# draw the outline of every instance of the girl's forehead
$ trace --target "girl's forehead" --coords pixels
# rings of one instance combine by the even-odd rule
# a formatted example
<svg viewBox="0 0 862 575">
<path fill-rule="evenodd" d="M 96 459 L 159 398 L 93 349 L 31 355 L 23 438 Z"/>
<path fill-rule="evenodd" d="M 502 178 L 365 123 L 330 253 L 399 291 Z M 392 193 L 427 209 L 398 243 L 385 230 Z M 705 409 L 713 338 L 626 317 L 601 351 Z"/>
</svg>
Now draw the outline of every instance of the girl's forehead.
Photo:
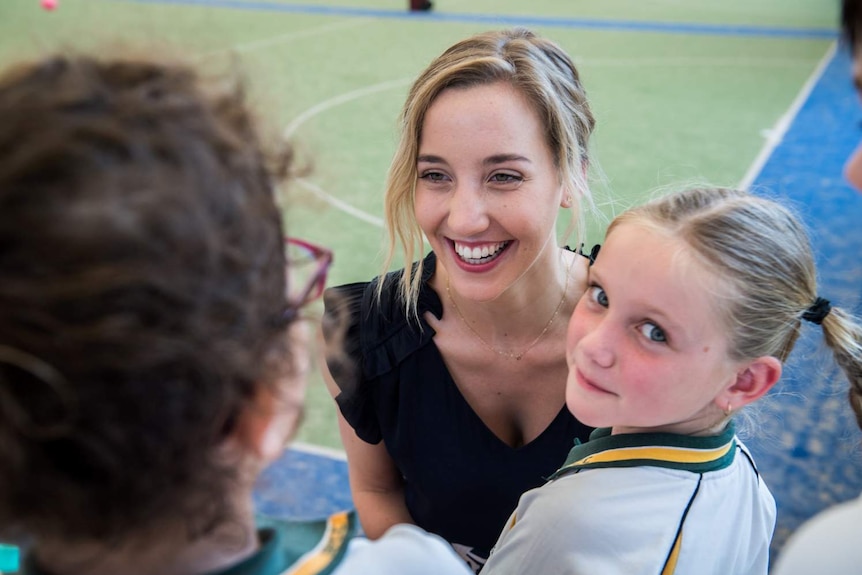
<svg viewBox="0 0 862 575">
<path fill-rule="evenodd" d="M 673 308 L 675 304 L 700 306 L 723 316 L 731 294 L 730 285 L 680 234 L 655 224 L 648 220 L 634 219 L 620 222 L 611 229 L 594 266 L 596 274 L 610 282 L 616 277 L 620 287 L 633 290 L 634 295 L 640 290 L 644 290 L 643 296 L 650 295 L 658 299 L 666 298 L 665 304 Z M 647 288 L 653 291 L 647 294 Z"/>
</svg>

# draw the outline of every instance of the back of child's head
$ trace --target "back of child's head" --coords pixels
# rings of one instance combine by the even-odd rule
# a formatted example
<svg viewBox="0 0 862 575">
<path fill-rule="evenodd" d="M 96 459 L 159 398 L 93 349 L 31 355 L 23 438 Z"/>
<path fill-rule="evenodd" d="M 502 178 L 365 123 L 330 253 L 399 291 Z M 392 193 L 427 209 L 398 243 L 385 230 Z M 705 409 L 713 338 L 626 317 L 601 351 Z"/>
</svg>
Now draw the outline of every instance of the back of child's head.
<svg viewBox="0 0 862 575">
<path fill-rule="evenodd" d="M 628 211 L 612 222 L 609 232 L 617 225 L 628 222 L 644 225 L 683 240 L 690 253 L 711 273 L 714 287 L 710 293 L 729 333 L 729 348 L 732 358 L 741 360 L 770 355 L 785 362 L 798 338 L 803 318 L 822 325 L 826 342 L 851 383 L 851 402 L 862 427 L 862 328 L 847 314 L 831 305 L 818 294 L 815 264 L 805 227 L 791 210 L 777 202 L 737 190 L 722 188 L 695 188 L 663 197 Z"/>
<path fill-rule="evenodd" d="M 858 50 L 860 39 L 862 39 L 862 0 L 843 0 L 841 11 L 841 24 L 842 34 L 845 40 L 849 45 L 851 52 L 855 54 Z"/>
<path fill-rule="evenodd" d="M 285 327 L 285 274 L 281 216 L 274 199 L 270 172 L 241 89 L 209 82 L 184 65 L 143 60 L 56 56 L 16 67 L 0 76 L 0 451 L 0 533 L 80 540 L 121 540 L 129 532 L 157 528 L 163 516 L 188 517 L 189 533 L 202 532 L 229 513 L 221 493 L 235 478 L 230 463 L 216 459 L 216 447 L 230 431 L 238 410 L 261 383 L 276 378 Z"/>
</svg>

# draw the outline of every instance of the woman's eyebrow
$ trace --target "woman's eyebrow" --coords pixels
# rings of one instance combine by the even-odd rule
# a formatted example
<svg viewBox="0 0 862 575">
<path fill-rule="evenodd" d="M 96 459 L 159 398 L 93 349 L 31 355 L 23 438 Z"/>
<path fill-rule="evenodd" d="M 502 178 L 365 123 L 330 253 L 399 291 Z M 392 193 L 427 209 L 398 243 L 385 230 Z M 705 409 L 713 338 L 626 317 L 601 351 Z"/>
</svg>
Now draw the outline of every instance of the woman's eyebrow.
<svg viewBox="0 0 862 575">
<path fill-rule="evenodd" d="M 495 154 L 483 160 L 483 165 L 494 165 L 513 161 L 518 162 L 522 162 L 533 163 L 528 158 L 517 154 Z"/>
<path fill-rule="evenodd" d="M 422 162 L 427 163 L 446 164 L 445 160 L 441 157 L 435 155 L 426 154 L 417 156 L 417 163 Z"/>
</svg>

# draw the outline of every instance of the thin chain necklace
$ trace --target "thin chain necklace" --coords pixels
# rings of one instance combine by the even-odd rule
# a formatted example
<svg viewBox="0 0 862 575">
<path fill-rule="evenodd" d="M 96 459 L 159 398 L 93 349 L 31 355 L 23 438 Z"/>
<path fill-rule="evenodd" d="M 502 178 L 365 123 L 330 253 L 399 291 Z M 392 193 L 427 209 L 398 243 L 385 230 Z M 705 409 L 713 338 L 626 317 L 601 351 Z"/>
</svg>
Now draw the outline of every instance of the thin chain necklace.
<svg viewBox="0 0 862 575">
<path fill-rule="evenodd" d="M 458 315 L 464 324 L 481 343 L 489 350 L 499 355 L 519 361 L 538 343 L 547 332 L 557 316 L 566 298 L 571 268 L 574 262 L 575 258 L 573 258 L 566 270 L 564 287 L 561 298 L 552 315 L 540 333 L 524 350 L 519 353 L 513 353 L 503 350 L 497 349 L 485 340 L 472 326 L 467 320 L 452 296 L 450 289 L 449 276 L 447 275 L 446 293 L 449 299 Z"/>
</svg>

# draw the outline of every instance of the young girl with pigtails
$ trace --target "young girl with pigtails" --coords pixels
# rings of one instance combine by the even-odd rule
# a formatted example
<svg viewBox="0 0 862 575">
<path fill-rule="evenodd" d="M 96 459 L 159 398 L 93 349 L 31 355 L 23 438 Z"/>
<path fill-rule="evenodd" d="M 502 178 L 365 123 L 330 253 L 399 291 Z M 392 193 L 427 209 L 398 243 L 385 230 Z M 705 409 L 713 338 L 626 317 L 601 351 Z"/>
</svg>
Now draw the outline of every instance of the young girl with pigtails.
<svg viewBox="0 0 862 575">
<path fill-rule="evenodd" d="M 575 443 L 565 463 L 544 486 L 523 494 L 482 573 L 628 574 L 766 575 L 776 512 L 774 500 L 743 443 L 736 437 L 732 414 L 763 396 L 777 383 L 804 321 L 817 325 L 850 382 L 852 402 L 859 412 L 862 386 L 862 328 L 856 319 L 830 303 L 818 292 L 814 259 L 804 227 L 788 209 L 773 201 L 732 189 L 693 189 L 664 197 L 628 211 L 611 222 L 602 250 L 589 271 L 588 287 L 571 316 L 567 336 L 567 406 L 580 421 L 597 428 L 586 443 Z"/>
</svg>

